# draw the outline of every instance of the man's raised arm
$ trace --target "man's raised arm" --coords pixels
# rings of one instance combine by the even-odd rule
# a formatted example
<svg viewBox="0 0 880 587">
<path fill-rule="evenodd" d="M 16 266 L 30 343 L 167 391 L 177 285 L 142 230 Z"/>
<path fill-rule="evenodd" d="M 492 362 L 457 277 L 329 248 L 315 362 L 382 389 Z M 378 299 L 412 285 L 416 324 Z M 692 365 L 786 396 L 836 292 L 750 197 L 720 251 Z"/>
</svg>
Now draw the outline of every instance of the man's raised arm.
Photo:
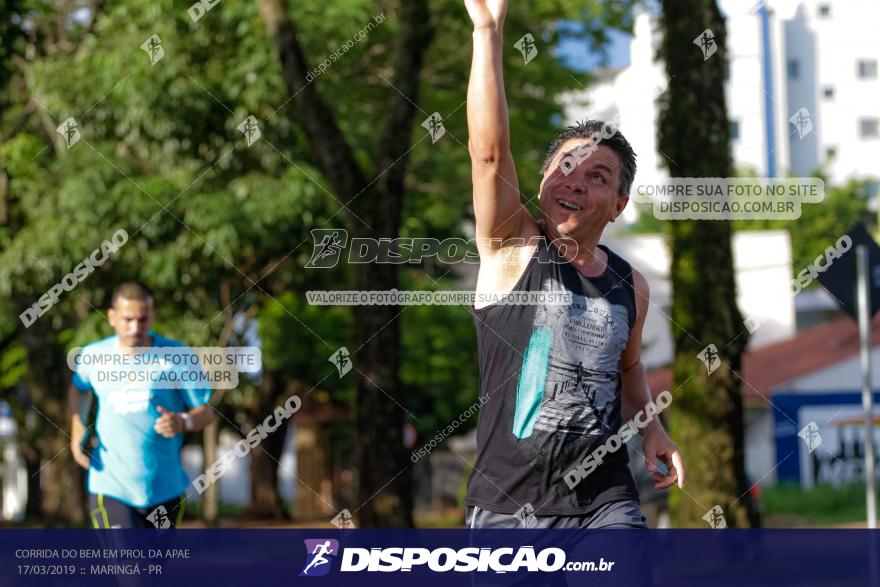
<svg viewBox="0 0 880 587">
<path fill-rule="evenodd" d="M 467 96 L 468 146 L 472 162 L 473 197 L 478 245 L 483 252 L 495 251 L 500 243 L 490 244 L 487 239 L 502 239 L 521 235 L 523 224 L 528 214 L 520 199 L 518 181 L 510 149 L 508 110 L 504 88 L 502 65 L 503 27 L 508 0 L 464 0 L 474 26 L 473 37 L 473 56 Z"/>
</svg>

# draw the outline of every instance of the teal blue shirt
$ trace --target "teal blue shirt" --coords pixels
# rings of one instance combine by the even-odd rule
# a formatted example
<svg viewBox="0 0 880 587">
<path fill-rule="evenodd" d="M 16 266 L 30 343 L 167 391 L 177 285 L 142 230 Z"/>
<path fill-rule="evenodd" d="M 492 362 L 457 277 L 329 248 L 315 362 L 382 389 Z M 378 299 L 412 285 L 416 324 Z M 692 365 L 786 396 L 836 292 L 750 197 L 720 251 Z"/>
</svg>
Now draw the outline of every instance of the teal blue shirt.
<svg viewBox="0 0 880 587">
<path fill-rule="evenodd" d="M 181 382 L 172 389 L 162 388 L 161 381 L 116 382 L 120 367 L 103 367 L 99 360 L 119 352 L 116 335 L 83 347 L 73 378 L 73 385 L 82 392 L 94 392 L 98 402 L 96 428 L 99 444 L 92 455 L 88 478 L 88 491 L 95 494 L 102 493 L 134 507 L 147 508 L 175 497 L 184 492 L 190 481 L 180 462 L 183 433 L 168 439 L 154 431 L 154 423 L 161 415 L 156 407 L 161 406 L 172 412 L 184 412 L 208 402 L 211 391 L 197 375 L 202 372 L 201 366 L 164 364 L 151 368 L 154 374 L 168 375 Z M 193 352 L 180 342 L 151 333 L 154 347 L 176 347 L 175 354 Z M 148 355 L 159 357 L 163 351 L 141 355 L 146 360 Z"/>
</svg>

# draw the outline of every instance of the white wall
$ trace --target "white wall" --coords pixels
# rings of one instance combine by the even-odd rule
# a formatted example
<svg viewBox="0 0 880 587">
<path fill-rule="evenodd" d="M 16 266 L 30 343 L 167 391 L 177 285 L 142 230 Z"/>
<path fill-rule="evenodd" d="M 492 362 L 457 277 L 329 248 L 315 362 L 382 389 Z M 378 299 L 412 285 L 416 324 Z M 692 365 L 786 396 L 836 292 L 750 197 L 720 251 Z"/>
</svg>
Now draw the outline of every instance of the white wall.
<svg viewBox="0 0 880 587">
<path fill-rule="evenodd" d="M 250 473 L 251 457 L 249 453 L 244 456 L 233 459 L 226 471 L 219 480 L 220 502 L 229 504 L 246 505 L 251 502 L 251 477 Z M 282 500 L 294 500 L 296 495 L 296 459 L 292 424 L 285 427 L 285 443 L 279 467 L 278 491 Z M 182 448 L 181 461 L 184 468 L 191 480 L 206 472 L 202 448 L 196 445 L 187 445 Z M 218 445 L 218 457 L 229 451 L 234 451 L 236 444 L 243 436 L 224 428 L 219 434 Z M 191 485 L 188 498 L 199 502 L 202 498 Z M 252 450 L 261 450 L 258 446 Z"/>
<path fill-rule="evenodd" d="M 747 475 L 751 483 L 759 482 L 763 486 L 773 486 L 776 482 L 776 451 L 774 433 L 774 420 L 772 408 L 746 408 L 744 416 L 745 422 L 745 466 Z"/>
<path fill-rule="evenodd" d="M 755 348 L 789 338 L 795 334 L 794 300 L 791 291 L 791 248 L 787 231 L 737 232 L 733 239 L 733 245 L 737 290 L 737 301 L 744 317 L 750 316 L 764 323 L 751 336 L 748 348 Z M 670 256 L 661 235 L 641 235 L 629 237 L 603 239 L 605 243 L 633 264 L 648 280 L 652 302 L 648 312 L 643 337 L 646 347 L 642 359 L 647 368 L 655 368 L 669 363 L 673 356 L 672 328 L 678 328 L 670 322 L 671 288 L 669 277 Z M 730 341 L 704 341 L 720 347 Z"/>
<path fill-rule="evenodd" d="M 792 381 L 780 389 L 788 391 L 807 392 L 817 392 L 817 393 L 841 390 L 861 390 L 861 373 L 860 360 L 858 354 L 858 348 L 853 346 L 855 354 L 850 358 Z M 876 389 L 880 388 L 880 346 L 872 347 L 870 362 L 872 366 L 872 388 Z"/>
</svg>

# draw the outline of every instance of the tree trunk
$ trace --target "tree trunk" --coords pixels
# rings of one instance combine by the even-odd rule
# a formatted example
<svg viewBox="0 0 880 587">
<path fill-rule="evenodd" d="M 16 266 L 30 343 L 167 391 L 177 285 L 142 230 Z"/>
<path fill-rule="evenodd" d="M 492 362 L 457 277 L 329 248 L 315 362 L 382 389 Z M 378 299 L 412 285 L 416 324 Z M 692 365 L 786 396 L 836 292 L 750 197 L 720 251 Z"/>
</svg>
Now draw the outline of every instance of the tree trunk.
<svg viewBox="0 0 880 587">
<path fill-rule="evenodd" d="M 282 455 L 288 421 L 270 434 L 255 448 L 251 452 L 251 502 L 245 515 L 254 518 L 280 520 L 290 518 L 283 505 L 277 489 L 278 477 L 278 468 Z M 252 412 L 255 425 L 260 425 L 268 414 L 272 413 L 277 405 L 283 404 L 285 399 L 283 383 L 270 371 L 265 371 L 260 387 L 258 404 Z"/>
<path fill-rule="evenodd" d="M 688 468 L 686 492 L 673 491 L 670 500 L 671 518 L 675 526 L 706 526 L 702 516 L 717 505 L 721 507 L 728 527 L 742 527 L 758 521 L 750 518 L 751 505 L 744 465 L 743 434 L 743 411 L 738 372 L 748 335 L 736 303 L 736 291 L 729 221 L 683 221 L 671 222 L 671 264 L 673 334 L 675 345 L 673 402 L 670 409 L 672 434 L 682 449 Z M 658 145 L 672 177 L 730 177 L 733 173 L 724 90 L 726 77 L 725 24 L 714 0 L 662 0 L 661 28 L 664 34 L 659 55 L 665 62 L 669 87 L 660 101 Z M 708 344 L 716 345 L 722 364 L 711 375 L 697 356 Z M 718 52 L 706 59 L 701 49 L 690 42 L 708 29 L 714 37 Z"/>
<path fill-rule="evenodd" d="M 40 457 L 38 478 L 40 491 L 28 496 L 29 504 L 28 510 L 33 511 L 29 503 L 38 501 L 42 520 L 47 526 L 77 524 L 85 519 L 83 508 L 83 477 L 69 451 L 69 416 L 66 404 L 66 393 L 69 383 L 67 375 L 65 350 L 56 343 L 53 331 L 48 327 L 36 323 L 24 334 L 23 341 L 27 347 L 28 367 L 26 378 L 26 388 L 35 413 L 36 439 L 36 449 Z M 35 463 L 28 462 L 30 468 Z"/>
<path fill-rule="evenodd" d="M 40 480 L 40 460 L 38 451 L 28 449 L 21 447 L 26 469 L 27 477 L 27 500 L 25 508 L 25 518 L 36 519 L 42 517 L 42 494 Z"/>
<path fill-rule="evenodd" d="M 219 483 L 211 483 L 202 496 L 202 519 L 210 526 L 216 526 L 219 515 Z M 203 449 L 205 468 L 206 471 L 218 458 L 218 446 L 219 424 L 216 419 L 203 429 Z"/>
<path fill-rule="evenodd" d="M 387 116 L 374 166 L 377 175 L 375 183 L 368 181 L 341 132 L 330 110 L 313 83 L 307 81 L 308 67 L 293 24 L 282 0 L 258 0 L 260 11 L 278 50 L 284 79 L 319 167 L 341 203 L 349 208 L 348 226 L 355 237 L 396 238 L 399 232 L 404 192 L 404 180 L 418 96 L 418 88 L 423 56 L 433 36 L 427 0 L 407 0 L 399 3 L 399 32 L 394 50 L 394 74 L 388 94 Z M 395 306 L 356 306 L 353 311 L 354 332 L 353 369 L 357 393 L 356 416 L 358 431 L 358 504 L 352 511 L 361 527 L 408 527 L 413 525 L 410 463 L 403 448 L 402 437 L 406 401 L 400 378 L 400 345 L 399 308 Z M 356 265 L 356 288 L 363 290 L 383 290 L 398 287 L 397 266 L 388 264 Z"/>
<path fill-rule="evenodd" d="M 282 503 L 277 489 L 278 477 L 278 467 L 280 460 L 287 429 L 286 423 L 264 440 L 251 454 L 251 479 L 252 497 L 246 515 L 253 518 L 279 520 L 288 519 L 289 515 Z"/>
<path fill-rule="evenodd" d="M 363 345 L 353 361 L 353 367 L 359 375 L 356 379 L 357 393 L 356 415 L 358 446 L 357 454 L 358 472 L 357 482 L 359 507 L 356 513 L 359 527 L 413 527 L 411 464 L 405 453 L 402 438 L 405 414 L 401 406 L 405 400 L 399 375 L 400 361 L 400 323 L 396 316 L 401 309 L 391 306 L 360 306 L 354 310 L 354 334 L 359 346 Z M 364 265 L 358 267 L 357 290 L 379 289 L 388 290 L 398 287 L 396 265 Z"/>
</svg>

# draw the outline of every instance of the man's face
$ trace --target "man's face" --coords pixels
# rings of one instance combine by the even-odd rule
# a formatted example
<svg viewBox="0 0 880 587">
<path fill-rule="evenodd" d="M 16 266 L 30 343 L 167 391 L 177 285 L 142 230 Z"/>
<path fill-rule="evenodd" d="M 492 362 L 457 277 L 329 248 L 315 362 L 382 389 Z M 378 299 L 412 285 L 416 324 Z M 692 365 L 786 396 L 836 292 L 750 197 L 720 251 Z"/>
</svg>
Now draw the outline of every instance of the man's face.
<svg viewBox="0 0 880 587">
<path fill-rule="evenodd" d="M 108 312 L 108 321 L 114 329 L 121 345 L 125 347 L 141 347 L 149 345 L 149 332 L 154 319 L 153 300 L 135 300 L 119 297 Z"/>
<path fill-rule="evenodd" d="M 577 149 L 589 143 L 589 139 L 578 138 L 566 141 L 553 157 L 541 183 L 539 201 L 547 233 L 553 238 L 565 237 L 579 241 L 598 237 L 606 225 L 620 214 L 628 201 L 628 197 L 619 196 L 621 160 L 613 149 L 601 144 L 586 158 L 580 161 L 567 176 L 563 172 L 560 163 L 570 154 L 577 157 Z"/>
</svg>

